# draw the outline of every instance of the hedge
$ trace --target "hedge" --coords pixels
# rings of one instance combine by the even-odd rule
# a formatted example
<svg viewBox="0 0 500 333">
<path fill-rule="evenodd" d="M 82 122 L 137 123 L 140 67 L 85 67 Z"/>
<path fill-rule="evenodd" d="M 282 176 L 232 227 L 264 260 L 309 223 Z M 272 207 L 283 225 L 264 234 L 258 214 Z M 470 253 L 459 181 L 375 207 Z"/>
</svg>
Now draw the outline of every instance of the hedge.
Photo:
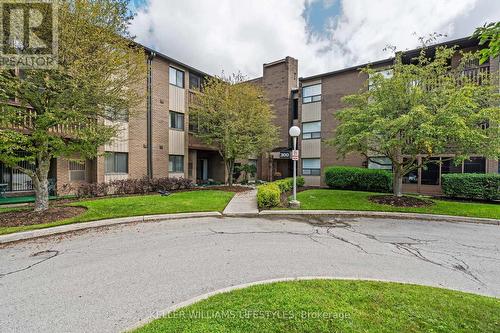
<svg viewBox="0 0 500 333">
<path fill-rule="evenodd" d="M 262 209 L 265 208 L 270 208 L 274 207 L 279 206 L 282 193 L 288 192 L 293 190 L 293 178 L 288 178 L 265 184 L 257 187 L 257 199 L 258 207 Z M 297 186 L 299 187 L 304 186 L 305 182 L 304 177 L 297 177 Z"/>
<path fill-rule="evenodd" d="M 137 179 L 133 179 L 115 180 L 110 182 L 98 183 L 83 183 L 74 189 L 69 185 L 65 185 L 65 192 L 76 192 L 77 197 L 100 197 L 108 195 L 146 194 L 147 193 L 161 191 L 172 191 L 191 188 L 193 184 L 191 180 L 183 178 L 169 178 L 165 177 L 161 178 L 152 178 L 145 177 Z"/>
<path fill-rule="evenodd" d="M 392 192 L 392 173 L 386 170 L 349 167 L 342 167 L 336 166 L 325 168 L 325 183 L 332 188 L 354 190 L 380 192 Z"/>
<path fill-rule="evenodd" d="M 460 198 L 484 200 L 500 200 L 500 174 L 442 174 L 442 191 L 446 196 L 454 198 Z"/>
</svg>

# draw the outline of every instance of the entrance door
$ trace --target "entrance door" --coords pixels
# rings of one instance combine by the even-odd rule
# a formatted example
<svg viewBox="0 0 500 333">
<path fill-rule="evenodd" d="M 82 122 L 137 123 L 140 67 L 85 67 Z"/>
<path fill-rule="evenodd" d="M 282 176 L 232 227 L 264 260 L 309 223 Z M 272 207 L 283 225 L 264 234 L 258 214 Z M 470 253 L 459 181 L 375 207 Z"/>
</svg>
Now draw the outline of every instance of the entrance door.
<svg viewBox="0 0 500 333">
<path fill-rule="evenodd" d="M 208 179 L 208 159 L 198 159 L 197 164 L 197 178 L 203 181 L 207 181 Z"/>
</svg>

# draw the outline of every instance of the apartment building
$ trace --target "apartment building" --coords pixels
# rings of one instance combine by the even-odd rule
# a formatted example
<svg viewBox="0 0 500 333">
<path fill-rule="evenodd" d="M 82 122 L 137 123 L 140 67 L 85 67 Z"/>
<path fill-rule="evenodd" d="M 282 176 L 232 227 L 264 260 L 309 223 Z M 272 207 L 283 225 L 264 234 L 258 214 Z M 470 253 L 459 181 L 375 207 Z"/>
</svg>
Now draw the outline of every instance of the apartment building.
<svg viewBox="0 0 500 333">
<path fill-rule="evenodd" d="M 110 144 L 98 148 L 103 155 L 82 164 L 62 159 L 53 160 L 49 177 L 57 184 L 57 191 L 62 194 L 70 183 L 73 187 L 83 182 L 105 182 L 118 179 L 149 177 L 184 177 L 199 183 L 225 181 L 226 173 L 223 161 L 215 148 L 202 143 L 193 135 L 189 120 L 189 104 L 195 94 L 199 93 L 203 81 L 208 74 L 146 47 L 148 74 L 144 85 L 147 90 L 147 99 L 133 111 L 127 119 L 110 118 L 104 121 L 117 124 L 120 128 L 119 135 Z M 325 140 L 331 138 L 337 124 L 334 114 L 344 107 L 341 101 L 342 97 L 366 89 L 368 77 L 359 70 L 366 64 L 307 77 L 299 78 L 299 65 L 297 60 L 290 56 L 280 60 L 264 64 L 262 76 L 249 81 L 262 86 L 275 112 L 274 124 L 280 129 L 279 143 L 268 153 L 249 161 L 257 165 L 257 179 L 272 180 L 292 176 L 290 153 L 292 142 L 287 130 L 294 125 L 301 127 L 302 133 L 299 139 L 300 158 L 298 171 L 310 186 L 324 186 L 324 168 L 333 165 L 391 169 L 390 163 L 382 156 L 373 156 L 375 163 L 359 154 L 353 154 L 341 159 L 333 147 L 326 144 Z M 432 164 L 427 168 L 416 171 L 404 177 L 404 188 L 405 192 L 439 194 L 441 174 L 449 172 L 500 172 L 498 160 L 487 160 L 481 156 L 475 156 L 458 167 L 446 160 L 442 165 Z M 0 164 L 0 184 L 6 184 L 10 195 L 22 194 L 31 191 L 31 181 L 27 176 Z M 474 50 L 478 48 L 477 40 L 462 38 L 445 44 L 456 45 L 462 50 Z M 499 59 L 495 58 L 484 64 L 471 67 L 468 71 L 485 71 L 494 72 L 499 70 Z M 390 68 L 394 59 L 386 59 L 369 64 L 384 71 Z M 411 59 L 419 50 L 405 51 L 405 59 Z M 458 52 L 451 63 L 458 63 L 459 56 Z"/>
</svg>

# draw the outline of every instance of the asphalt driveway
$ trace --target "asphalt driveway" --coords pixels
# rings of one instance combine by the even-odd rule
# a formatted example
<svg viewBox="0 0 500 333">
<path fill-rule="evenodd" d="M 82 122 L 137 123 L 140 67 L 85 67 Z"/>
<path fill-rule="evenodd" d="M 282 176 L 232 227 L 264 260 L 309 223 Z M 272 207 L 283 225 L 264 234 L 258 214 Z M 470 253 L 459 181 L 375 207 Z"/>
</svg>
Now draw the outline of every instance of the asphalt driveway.
<svg viewBox="0 0 500 333">
<path fill-rule="evenodd" d="M 153 222 L 119 226 L 20 243 L 0 248 L 0 332 L 120 332 L 172 305 L 214 290 L 244 283 L 275 278 L 307 276 L 321 276 L 382 279 L 437 286 L 500 297 L 500 230 L 499 226 L 459 223 L 358 219 L 347 220 L 317 219 L 304 219 L 223 218 L 203 218 L 175 221 Z"/>
</svg>

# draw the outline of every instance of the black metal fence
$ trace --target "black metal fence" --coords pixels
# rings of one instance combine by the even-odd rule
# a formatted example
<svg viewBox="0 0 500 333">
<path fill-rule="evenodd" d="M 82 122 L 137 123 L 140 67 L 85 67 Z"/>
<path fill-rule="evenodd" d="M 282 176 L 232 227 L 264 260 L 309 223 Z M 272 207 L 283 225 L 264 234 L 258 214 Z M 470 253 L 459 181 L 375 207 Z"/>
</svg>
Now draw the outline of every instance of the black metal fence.
<svg viewBox="0 0 500 333">
<path fill-rule="evenodd" d="M 13 169 L 7 166 L 0 162 L 0 184 L 6 185 L 6 192 L 25 191 L 29 191 L 33 190 L 33 186 L 31 178 L 18 170 Z M 19 163 L 20 166 L 24 168 L 32 168 L 32 165 L 29 163 L 24 161 Z"/>
</svg>

